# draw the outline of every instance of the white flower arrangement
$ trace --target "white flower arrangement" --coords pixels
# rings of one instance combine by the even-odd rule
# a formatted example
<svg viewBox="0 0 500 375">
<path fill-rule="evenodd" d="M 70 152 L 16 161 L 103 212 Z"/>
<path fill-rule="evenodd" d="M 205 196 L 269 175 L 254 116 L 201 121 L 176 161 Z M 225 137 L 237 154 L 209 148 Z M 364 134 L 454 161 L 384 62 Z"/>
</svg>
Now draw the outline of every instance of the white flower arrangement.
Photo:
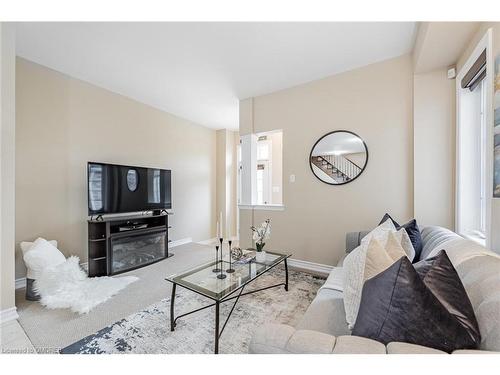
<svg viewBox="0 0 500 375">
<path fill-rule="evenodd" d="M 270 219 L 268 219 L 261 223 L 259 227 L 252 226 L 251 229 L 253 233 L 253 240 L 257 242 L 256 243 L 257 251 L 261 252 L 265 244 L 264 240 L 268 240 L 269 239 L 271 234 L 271 230 Z"/>
</svg>

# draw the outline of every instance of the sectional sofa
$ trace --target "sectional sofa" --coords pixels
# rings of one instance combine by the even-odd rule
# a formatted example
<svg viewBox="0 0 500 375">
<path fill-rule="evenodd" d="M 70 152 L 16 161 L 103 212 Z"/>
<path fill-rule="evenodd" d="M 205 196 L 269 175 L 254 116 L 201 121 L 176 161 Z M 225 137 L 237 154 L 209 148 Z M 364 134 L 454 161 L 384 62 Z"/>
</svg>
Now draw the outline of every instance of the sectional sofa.
<svg viewBox="0 0 500 375">
<path fill-rule="evenodd" d="M 392 342 L 386 345 L 370 339 L 351 335 L 346 322 L 342 289 L 342 261 L 333 269 L 324 285 L 319 291 L 300 322 L 296 327 L 280 324 L 270 324 L 260 327 L 255 333 L 249 346 L 249 353 L 300 353 L 365 354 L 447 354 L 442 351 L 427 347 L 403 342 Z M 440 227 L 425 227 L 422 231 L 423 249 L 420 259 L 426 259 L 434 256 L 442 249 L 446 250 L 447 254 L 457 271 L 473 306 L 480 330 L 482 339 L 479 350 L 457 350 L 452 353 L 483 353 L 500 352 L 500 256 L 473 241 L 466 239 L 451 231 Z M 366 232 L 358 232 L 347 235 L 347 253 L 356 247 Z"/>
</svg>

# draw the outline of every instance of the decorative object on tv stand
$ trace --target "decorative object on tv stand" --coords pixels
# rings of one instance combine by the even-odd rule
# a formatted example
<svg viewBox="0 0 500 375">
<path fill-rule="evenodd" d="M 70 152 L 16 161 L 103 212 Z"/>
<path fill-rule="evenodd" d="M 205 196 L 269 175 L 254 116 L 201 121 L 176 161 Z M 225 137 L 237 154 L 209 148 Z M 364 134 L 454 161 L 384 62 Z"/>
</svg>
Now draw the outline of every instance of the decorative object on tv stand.
<svg viewBox="0 0 500 375">
<path fill-rule="evenodd" d="M 253 233 L 253 240 L 256 241 L 256 262 L 264 262 L 266 258 L 266 253 L 263 249 L 265 245 L 264 240 L 268 240 L 270 238 L 271 230 L 270 219 L 266 219 L 259 227 L 252 226 L 251 229 Z"/>
<path fill-rule="evenodd" d="M 360 176 L 366 167 L 368 160 L 368 151 L 365 143 L 357 134 L 344 130 L 337 130 L 329 133 L 320 138 L 313 146 L 310 154 L 309 161 L 311 170 L 318 179 L 323 182 L 332 185 L 342 185 L 351 182 Z"/>
</svg>

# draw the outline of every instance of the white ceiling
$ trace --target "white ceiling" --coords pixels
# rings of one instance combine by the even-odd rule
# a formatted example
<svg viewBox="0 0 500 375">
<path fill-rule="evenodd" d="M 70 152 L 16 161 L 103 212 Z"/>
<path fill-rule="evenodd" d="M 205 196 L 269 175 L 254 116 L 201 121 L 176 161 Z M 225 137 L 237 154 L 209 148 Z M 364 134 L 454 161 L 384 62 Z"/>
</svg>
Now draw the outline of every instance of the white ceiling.
<svg viewBox="0 0 500 375">
<path fill-rule="evenodd" d="M 414 43 L 415 23 L 385 23 L 17 23 L 17 54 L 24 58 L 211 128 L 238 129 L 238 100 L 265 94 L 411 52 Z"/>
</svg>

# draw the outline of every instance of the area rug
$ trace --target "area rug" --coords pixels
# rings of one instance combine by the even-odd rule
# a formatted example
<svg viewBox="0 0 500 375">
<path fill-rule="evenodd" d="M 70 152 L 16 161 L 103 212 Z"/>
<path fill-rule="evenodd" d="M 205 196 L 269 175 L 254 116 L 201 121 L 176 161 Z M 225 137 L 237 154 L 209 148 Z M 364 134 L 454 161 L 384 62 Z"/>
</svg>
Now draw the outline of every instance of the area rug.
<svg viewBox="0 0 500 375">
<path fill-rule="evenodd" d="M 170 298 L 167 298 L 121 320 L 61 350 L 62 354 L 113 354 L 124 353 L 147 354 L 192 353 L 197 354 L 214 353 L 214 307 L 206 309 L 179 319 L 174 332 L 170 332 Z M 279 323 L 296 325 L 302 317 L 324 280 L 301 272 L 289 271 L 289 292 L 285 291 L 283 287 L 269 289 L 241 297 L 232 314 L 220 338 L 219 352 L 229 354 L 247 353 L 249 343 L 254 331 L 265 323 Z M 178 286 L 175 303 L 175 312 L 176 316 L 211 303 L 211 300 Z M 251 290 L 283 282 L 285 276 L 283 269 L 275 268 L 248 285 L 246 290 Z M 231 301 L 221 305 L 221 328 L 232 306 Z"/>
</svg>

